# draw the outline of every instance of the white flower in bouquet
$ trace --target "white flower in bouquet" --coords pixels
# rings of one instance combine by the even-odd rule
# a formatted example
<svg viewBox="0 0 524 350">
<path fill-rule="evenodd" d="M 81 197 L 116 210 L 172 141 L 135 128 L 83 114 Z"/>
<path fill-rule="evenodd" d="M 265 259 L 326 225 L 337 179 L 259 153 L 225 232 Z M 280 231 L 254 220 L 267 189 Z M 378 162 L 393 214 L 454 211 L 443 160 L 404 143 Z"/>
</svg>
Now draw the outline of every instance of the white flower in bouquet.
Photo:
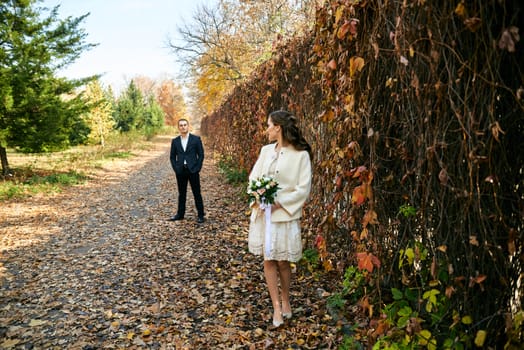
<svg viewBox="0 0 524 350">
<path fill-rule="evenodd" d="M 262 176 L 250 182 L 247 191 L 248 196 L 249 195 L 249 203 L 258 202 L 256 203 L 274 204 L 277 191 L 281 188 L 278 187 L 278 183 L 274 178 L 266 176 Z"/>
</svg>

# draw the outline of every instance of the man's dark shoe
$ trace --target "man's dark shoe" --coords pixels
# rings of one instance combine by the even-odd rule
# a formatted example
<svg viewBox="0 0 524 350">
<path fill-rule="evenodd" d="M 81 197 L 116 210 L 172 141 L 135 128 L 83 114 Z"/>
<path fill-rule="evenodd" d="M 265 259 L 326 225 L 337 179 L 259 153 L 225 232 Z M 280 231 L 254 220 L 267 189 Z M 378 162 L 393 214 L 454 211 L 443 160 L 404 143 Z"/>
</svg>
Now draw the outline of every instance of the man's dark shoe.
<svg viewBox="0 0 524 350">
<path fill-rule="evenodd" d="M 170 221 L 177 221 L 182 220 L 185 218 L 182 216 L 177 214 L 177 215 L 174 216 L 167 220 Z"/>
<path fill-rule="evenodd" d="M 197 219 L 197 223 L 204 223 L 205 220 L 204 217 L 198 217 Z"/>
</svg>

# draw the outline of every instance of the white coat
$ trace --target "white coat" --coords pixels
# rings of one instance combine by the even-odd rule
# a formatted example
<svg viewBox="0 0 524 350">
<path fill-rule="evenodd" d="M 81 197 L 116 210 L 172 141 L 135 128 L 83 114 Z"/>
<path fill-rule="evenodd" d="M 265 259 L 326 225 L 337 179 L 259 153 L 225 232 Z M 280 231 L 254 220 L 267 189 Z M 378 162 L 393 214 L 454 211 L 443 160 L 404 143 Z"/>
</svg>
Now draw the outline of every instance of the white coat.
<svg viewBox="0 0 524 350">
<path fill-rule="evenodd" d="M 307 151 L 300 151 L 291 146 L 282 147 L 278 156 L 274 177 L 280 188 L 275 199 L 282 207 L 274 211 L 271 216 L 271 222 L 283 222 L 298 219 L 302 216 L 302 208 L 310 194 L 312 178 L 311 161 Z M 275 144 L 269 144 L 262 147 L 258 158 L 249 176 L 249 181 L 254 180 L 262 176 L 267 176 L 270 165 L 275 156 Z M 251 215 L 251 220 L 255 220 L 258 210 L 254 209 Z"/>
</svg>

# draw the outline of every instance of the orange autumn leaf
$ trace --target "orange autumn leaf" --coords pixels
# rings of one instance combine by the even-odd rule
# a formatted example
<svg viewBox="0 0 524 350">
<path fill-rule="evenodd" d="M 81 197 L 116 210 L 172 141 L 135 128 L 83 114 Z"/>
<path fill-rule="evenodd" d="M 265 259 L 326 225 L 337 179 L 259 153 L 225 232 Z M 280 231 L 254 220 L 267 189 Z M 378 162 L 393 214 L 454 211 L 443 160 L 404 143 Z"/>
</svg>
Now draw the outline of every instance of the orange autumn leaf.
<svg viewBox="0 0 524 350">
<path fill-rule="evenodd" d="M 342 176 L 338 175 L 337 175 L 335 179 L 335 186 L 336 190 L 340 190 L 342 186 Z"/>
<path fill-rule="evenodd" d="M 479 284 L 483 282 L 487 279 L 487 276 L 485 275 L 480 275 L 478 276 L 473 279 L 474 281 L 474 282 Z"/>
<path fill-rule="evenodd" d="M 337 64 L 335 60 L 333 58 L 327 65 L 328 68 L 332 70 L 336 70 L 337 66 Z"/>
<path fill-rule="evenodd" d="M 333 270 L 333 266 L 331 260 L 324 260 L 322 264 L 325 272 L 329 272 Z"/>
<path fill-rule="evenodd" d="M 361 232 L 360 236 L 360 240 L 363 240 L 367 238 L 368 236 L 369 230 L 368 232 L 367 228 L 364 228 Z"/>
<path fill-rule="evenodd" d="M 447 251 L 447 246 L 445 245 L 440 245 L 442 246 L 438 246 L 437 249 L 438 250 L 444 253 Z"/>
<path fill-rule="evenodd" d="M 354 188 L 351 200 L 352 203 L 357 205 L 361 205 L 365 202 L 366 198 L 366 190 L 364 185 L 361 185 Z"/>
<path fill-rule="evenodd" d="M 345 38 L 345 37 L 349 31 L 350 27 L 350 22 L 346 21 L 345 22 L 338 30 L 337 33 L 337 38 L 341 40 Z"/>
<path fill-rule="evenodd" d="M 382 319 L 380 320 L 379 320 L 372 335 L 376 338 L 382 335 L 386 334 L 389 328 L 389 324 L 387 320 Z"/>
<path fill-rule="evenodd" d="M 324 111 L 320 116 L 321 121 L 324 122 L 329 122 L 333 120 L 335 116 L 334 111 L 332 110 L 327 110 L 329 111 Z"/>
<path fill-rule="evenodd" d="M 370 317 L 371 318 L 373 314 L 373 305 L 369 303 L 368 297 L 367 296 L 360 300 L 358 304 L 363 310 L 364 310 L 368 312 L 368 317 Z"/>
<path fill-rule="evenodd" d="M 344 14 L 346 7 L 343 5 L 337 8 L 335 15 L 335 22 L 337 25 L 342 18 Z"/>
<path fill-rule="evenodd" d="M 352 77 L 354 76 L 356 72 L 360 72 L 363 68 L 365 64 L 365 62 L 363 58 L 356 56 L 350 58 L 350 77 Z"/>
<path fill-rule="evenodd" d="M 370 224 L 374 225 L 379 224 L 377 217 L 378 217 L 376 212 L 373 210 L 368 210 L 365 214 L 362 222 L 364 227 L 365 227 L 369 224 Z"/>
<path fill-rule="evenodd" d="M 371 273 L 375 267 L 379 268 L 381 264 L 379 259 L 371 253 L 361 252 L 362 253 L 357 253 L 358 268 L 361 270 L 366 270 Z"/>
<path fill-rule="evenodd" d="M 467 13 L 466 8 L 463 2 L 460 2 L 456 7 L 454 12 L 460 17 L 462 18 L 466 17 Z"/>
<path fill-rule="evenodd" d="M 498 122 L 496 122 L 492 125 L 491 129 L 493 137 L 494 137 L 497 142 L 500 142 L 499 137 L 500 134 L 505 134 L 505 133 Z"/>
</svg>

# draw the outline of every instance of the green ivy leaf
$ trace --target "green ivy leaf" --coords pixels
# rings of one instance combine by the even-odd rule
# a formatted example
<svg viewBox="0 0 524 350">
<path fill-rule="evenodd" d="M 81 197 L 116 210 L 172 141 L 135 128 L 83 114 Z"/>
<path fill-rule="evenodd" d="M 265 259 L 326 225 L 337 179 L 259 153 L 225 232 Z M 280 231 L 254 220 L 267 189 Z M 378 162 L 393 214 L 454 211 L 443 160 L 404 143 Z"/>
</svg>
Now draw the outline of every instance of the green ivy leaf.
<svg viewBox="0 0 524 350">
<path fill-rule="evenodd" d="M 403 292 L 396 288 L 392 288 L 392 293 L 394 301 L 395 300 L 401 300 L 403 297 Z"/>
</svg>

